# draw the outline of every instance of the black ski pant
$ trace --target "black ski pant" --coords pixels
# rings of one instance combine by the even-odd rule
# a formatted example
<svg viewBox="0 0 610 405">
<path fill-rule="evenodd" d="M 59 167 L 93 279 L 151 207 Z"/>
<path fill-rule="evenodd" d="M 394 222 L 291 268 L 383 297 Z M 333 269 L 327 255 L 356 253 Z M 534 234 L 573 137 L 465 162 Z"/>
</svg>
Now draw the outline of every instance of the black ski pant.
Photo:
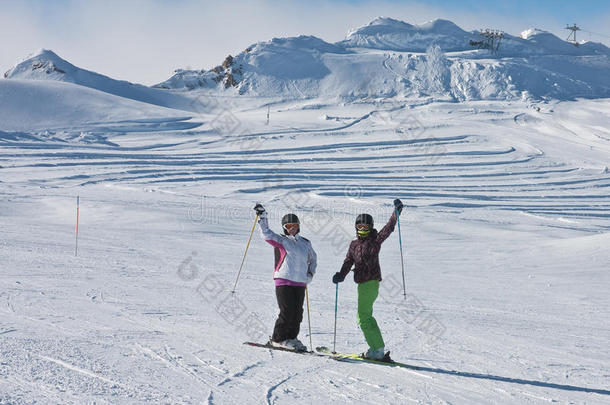
<svg viewBox="0 0 610 405">
<path fill-rule="evenodd" d="M 276 342 L 281 342 L 290 339 L 296 339 L 300 330 L 300 324 L 303 318 L 303 305 L 305 294 L 305 287 L 289 286 L 276 286 L 276 296 L 280 312 L 273 331 L 272 340 Z"/>
</svg>

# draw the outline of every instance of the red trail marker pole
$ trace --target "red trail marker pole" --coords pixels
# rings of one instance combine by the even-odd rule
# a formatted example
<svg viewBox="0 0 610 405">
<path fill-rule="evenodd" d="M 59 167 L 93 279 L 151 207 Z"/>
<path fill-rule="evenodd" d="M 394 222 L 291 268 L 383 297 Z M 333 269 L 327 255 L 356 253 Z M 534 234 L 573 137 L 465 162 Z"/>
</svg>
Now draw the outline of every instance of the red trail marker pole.
<svg viewBox="0 0 610 405">
<path fill-rule="evenodd" d="M 79 222 L 79 196 L 77 196 L 77 202 L 76 217 L 76 221 L 75 240 L 75 256 L 77 256 L 78 252 L 78 242 Z"/>
</svg>

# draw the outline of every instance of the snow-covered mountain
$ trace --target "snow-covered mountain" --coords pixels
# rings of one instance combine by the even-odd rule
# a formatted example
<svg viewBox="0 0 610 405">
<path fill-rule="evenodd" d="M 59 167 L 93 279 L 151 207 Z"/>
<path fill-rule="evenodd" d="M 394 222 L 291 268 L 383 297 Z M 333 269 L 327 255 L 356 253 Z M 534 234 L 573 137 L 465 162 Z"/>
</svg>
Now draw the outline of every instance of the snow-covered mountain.
<svg viewBox="0 0 610 405">
<path fill-rule="evenodd" d="M 11 79 L 36 80 L 47 80 L 71 83 L 87 87 L 111 94 L 130 99 L 160 106 L 186 110 L 192 110 L 190 99 L 180 95 L 161 91 L 146 86 L 118 80 L 77 67 L 63 59 L 50 50 L 41 49 L 27 57 L 4 74 L 4 78 Z"/>
<path fill-rule="evenodd" d="M 167 89 L 207 89 L 237 92 L 243 94 L 289 98 L 320 97 L 348 99 L 390 97 L 406 98 L 419 97 L 453 100 L 543 98 L 572 99 L 578 97 L 610 97 L 610 49 L 601 44 L 585 43 L 577 47 L 547 32 L 533 29 L 526 31 L 520 36 L 505 35 L 496 55 L 491 56 L 488 50 L 474 48 L 471 42 L 481 42 L 482 36 L 478 33 L 465 31 L 450 21 L 438 19 L 421 25 L 415 25 L 389 18 L 377 18 L 367 25 L 350 31 L 345 39 L 334 44 L 328 43 L 318 38 L 305 36 L 279 39 L 253 44 L 237 55 L 228 57 L 222 64 L 209 71 L 178 70 L 169 80 L 154 86 Z"/>
<path fill-rule="evenodd" d="M 451 21 L 440 19 L 434 20 L 421 25 L 412 25 L 402 21 L 389 18 L 379 17 L 372 21 L 368 25 L 349 31 L 345 40 L 336 43 L 348 48 L 364 48 L 384 50 L 411 52 L 425 52 L 428 47 L 433 44 L 437 45 L 446 52 L 451 51 L 460 51 L 469 50 L 469 40 L 473 38 L 473 34 L 463 30 Z"/>
<path fill-rule="evenodd" d="M 436 19 L 420 25 L 412 25 L 402 21 L 384 17 L 380 17 L 362 27 L 349 31 L 345 39 L 336 44 L 349 48 L 361 48 L 403 52 L 424 52 L 432 45 L 437 45 L 445 52 L 462 52 L 475 50 L 470 41 L 477 42 L 483 39 L 480 33 L 475 31 L 467 32 L 452 22 L 444 19 Z M 514 36 L 504 33 L 497 57 L 538 55 L 610 55 L 610 49 L 601 44 L 589 42 L 583 43 L 578 46 L 559 38 L 553 34 L 543 30 L 532 28 L 522 32 L 520 36 Z M 487 52 L 479 52 L 480 56 L 487 56 Z"/>
<path fill-rule="evenodd" d="M 519 38 L 506 35 L 508 44 L 505 48 L 511 49 L 514 53 L 523 55 L 534 54 L 549 54 L 560 55 L 583 56 L 610 55 L 610 49 L 602 44 L 590 42 L 579 43 L 577 47 L 572 43 L 563 40 L 549 32 L 535 28 L 531 28 L 522 32 Z"/>
<path fill-rule="evenodd" d="M 546 31 L 531 28 L 516 36 L 505 34 L 495 55 L 473 45 L 485 41 L 479 32 L 467 32 L 449 20 L 437 19 L 418 26 L 394 19 L 380 17 L 366 25 L 349 31 L 345 39 L 333 44 L 313 36 L 278 38 L 253 44 L 235 56 L 230 55 L 219 65 L 209 70 L 178 70 L 168 80 L 151 87 L 121 81 L 76 67 L 49 50 L 41 50 L 18 64 L 5 74 L 7 79 L 48 80 L 69 82 L 126 98 L 166 107 L 196 112 L 198 103 L 192 101 L 201 93 L 260 96 L 283 99 L 319 98 L 333 100 L 352 101 L 385 98 L 408 99 L 419 98 L 453 101 L 479 100 L 562 99 L 610 97 L 610 49 L 601 44 L 588 42 L 575 46 Z"/>
<path fill-rule="evenodd" d="M 235 57 L 229 55 L 222 64 L 208 71 L 179 70 L 168 80 L 155 86 L 159 88 L 173 89 L 218 88 L 225 89 L 238 88 L 240 94 L 249 93 L 271 96 L 296 93 L 302 96 L 315 96 L 319 89 L 320 81 L 333 73 L 325 62 L 324 55 L 343 55 L 351 53 L 341 46 L 328 43 L 314 36 L 300 36 L 288 38 L 274 38 L 267 42 L 260 42 L 249 47 Z M 303 89 L 302 93 L 299 88 Z"/>
</svg>

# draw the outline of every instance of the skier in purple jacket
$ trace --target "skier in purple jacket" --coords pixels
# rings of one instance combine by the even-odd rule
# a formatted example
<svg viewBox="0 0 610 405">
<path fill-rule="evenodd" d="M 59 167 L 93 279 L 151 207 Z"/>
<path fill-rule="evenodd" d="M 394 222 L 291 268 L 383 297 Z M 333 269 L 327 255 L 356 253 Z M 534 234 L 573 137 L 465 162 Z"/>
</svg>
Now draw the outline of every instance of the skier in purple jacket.
<svg viewBox="0 0 610 405">
<path fill-rule="evenodd" d="M 368 214 L 361 214 L 356 218 L 355 225 L 357 238 L 351 242 L 345 259 L 340 271 L 334 275 L 332 281 L 336 284 L 343 281 L 353 266 L 354 280 L 358 285 L 358 304 L 357 317 L 358 323 L 362 330 L 369 347 L 368 351 L 364 353 L 363 357 L 379 360 L 386 358 L 389 360 L 389 351 L 386 355 L 384 341 L 376 320 L 373 316 L 373 305 L 379 293 L 379 284 L 382 279 L 379 261 L 379 254 L 382 244 L 390 235 L 394 231 L 397 220 L 397 214 L 400 215 L 404 204 L 397 198 L 394 202 L 395 209 L 387 224 L 379 232 L 375 229 L 372 216 Z"/>
</svg>

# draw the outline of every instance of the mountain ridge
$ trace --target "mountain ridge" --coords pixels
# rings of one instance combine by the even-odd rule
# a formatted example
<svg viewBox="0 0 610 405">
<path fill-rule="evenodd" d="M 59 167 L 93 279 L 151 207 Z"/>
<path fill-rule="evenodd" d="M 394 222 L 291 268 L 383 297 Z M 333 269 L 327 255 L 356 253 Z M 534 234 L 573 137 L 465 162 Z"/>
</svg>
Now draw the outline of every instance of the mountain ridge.
<svg viewBox="0 0 610 405">
<path fill-rule="evenodd" d="M 601 98 L 610 97 L 610 49 L 599 43 L 585 43 L 575 46 L 542 29 L 529 29 L 516 36 L 505 33 L 498 52 L 492 55 L 488 50 L 473 48 L 472 43 L 482 43 L 481 33 L 465 31 L 450 20 L 436 19 L 417 25 L 386 17 L 378 17 L 366 25 L 350 30 L 342 41 L 330 43 L 311 35 L 273 39 L 252 44 L 235 56 L 229 55 L 220 65 L 208 70 L 177 69 L 169 79 L 150 87 L 119 81 L 75 67 L 50 51 L 42 51 L 17 65 L 4 75 L 9 78 L 68 81 L 117 95 L 162 106 L 188 110 L 193 107 L 181 97 L 194 92 L 273 97 L 288 99 L 311 98 L 339 99 L 345 101 L 386 98 L 427 98 L 456 101 L 487 99 L 492 100 Z"/>
</svg>

